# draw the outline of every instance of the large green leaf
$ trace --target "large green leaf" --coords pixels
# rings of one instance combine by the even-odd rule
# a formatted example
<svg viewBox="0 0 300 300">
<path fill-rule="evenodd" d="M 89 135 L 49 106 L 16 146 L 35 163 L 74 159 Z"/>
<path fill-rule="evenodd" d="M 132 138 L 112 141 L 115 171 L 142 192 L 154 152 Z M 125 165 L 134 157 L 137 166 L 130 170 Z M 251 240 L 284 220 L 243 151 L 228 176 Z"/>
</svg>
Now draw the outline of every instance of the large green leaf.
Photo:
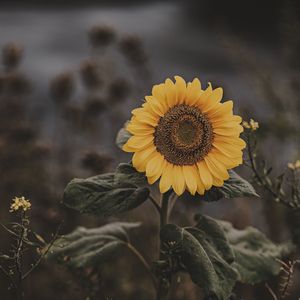
<svg viewBox="0 0 300 300">
<path fill-rule="evenodd" d="M 113 173 L 104 174 L 84 179 L 73 179 L 67 186 L 64 192 L 64 204 L 69 207 L 77 210 L 82 213 L 87 213 L 92 214 L 98 217 L 105 217 L 128 211 L 135 208 L 148 199 L 149 193 L 149 189 L 145 187 L 139 187 L 138 184 L 141 183 L 141 179 L 138 174 L 133 168 L 130 172 L 128 171 L 129 167 L 125 167 L 122 163 L 115 174 Z M 126 169 L 126 173 L 121 173 Z"/>
<path fill-rule="evenodd" d="M 116 139 L 116 143 L 118 147 L 122 149 L 123 146 L 128 140 L 132 135 L 125 129 L 126 125 L 126 123 L 123 128 L 120 129 L 117 135 Z"/>
<path fill-rule="evenodd" d="M 145 175 L 145 173 L 138 172 L 130 163 L 121 163 L 116 170 L 114 180 L 116 184 L 123 185 L 129 184 L 138 187 L 143 187 L 147 185 L 147 179 Z"/>
<path fill-rule="evenodd" d="M 275 244 L 271 241 L 260 231 L 252 227 L 248 227 L 242 230 L 234 229 L 231 223 L 224 221 L 217 221 L 223 228 L 235 255 L 235 259 L 234 266 L 237 270 L 239 274 L 239 281 L 250 284 L 255 284 L 267 280 L 271 277 L 278 274 L 281 266 L 276 259 L 281 259 L 292 252 L 294 248 L 293 244 L 289 242 L 281 244 Z"/>
<path fill-rule="evenodd" d="M 73 232 L 60 238 L 56 241 L 47 257 L 60 263 L 64 263 L 70 267 L 77 268 L 96 266 L 106 263 L 108 259 L 113 258 L 117 251 L 126 246 L 129 241 L 127 230 L 137 227 L 141 224 L 137 223 L 115 222 L 98 228 L 86 229 L 88 228 L 80 227 L 76 228 Z"/>
<path fill-rule="evenodd" d="M 238 275 L 234 268 L 222 256 L 222 251 L 221 242 L 217 242 L 218 247 L 210 241 L 214 238 L 209 236 L 208 236 L 206 232 L 198 228 L 194 228 L 190 227 L 186 228 L 181 228 L 172 224 L 168 224 L 163 227 L 161 231 L 161 235 L 162 251 L 167 258 L 174 262 L 179 261 L 176 266 L 182 266 L 181 270 L 185 270 L 190 274 L 192 281 L 202 288 L 206 300 L 207 299 L 226 300 L 228 299 L 235 284 Z M 180 267 L 178 269 L 174 269 L 174 271 L 179 271 Z M 222 243 L 226 243 L 225 238 Z M 229 248 L 226 244 L 225 248 Z"/>
<path fill-rule="evenodd" d="M 205 201 L 216 201 L 221 199 L 222 198 L 226 198 L 249 197 L 259 197 L 254 188 L 250 183 L 241 177 L 236 173 L 232 170 L 229 170 L 229 175 L 230 175 L 229 179 L 225 181 L 223 186 L 221 187 L 213 187 L 205 193 L 203 197 Z"/>
</svg>

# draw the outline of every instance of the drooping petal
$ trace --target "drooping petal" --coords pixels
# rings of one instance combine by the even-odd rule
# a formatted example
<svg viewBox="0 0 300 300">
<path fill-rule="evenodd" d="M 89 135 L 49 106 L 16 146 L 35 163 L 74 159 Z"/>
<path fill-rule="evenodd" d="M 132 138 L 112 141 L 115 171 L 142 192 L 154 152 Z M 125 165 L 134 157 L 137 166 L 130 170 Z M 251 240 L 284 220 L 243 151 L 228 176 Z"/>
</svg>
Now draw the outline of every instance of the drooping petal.
<svg viewBox="0 0 300 300">
<path fill-rule="evenodd" d="M 172 184 L 174 191 L 178 196 L 182 195 L 185 189 L 185 181 L 182 169 L 182 166 L 180 166 L 174 165 L 173 170 L 173 179 Z"/>
<path fill-rule="evenodd" d="M 152 145 L 140 151 L 135 152 L 132 159 L 132 163 L 135 168 L 140 172 L 145 172 L 147 163 L 154 155 L 156 153 L 156 149 L 154 145 Z"/>
<path fill-rule="evenodd" d="M 158 173 L 160 173 L 159 176 L 161 175 L 163 163 L 164 163 L 164 158 L 159 152 L 155 152 L 155 155 L 149 160 L 148 161 L 146 167 L 146 176 L 149 177 L 157 176 Z"/>
<path fill-rule="evenodd" d="M 206 162 L 203 160 L 202 160 L 197 163 L 197 164 L 200 176 L 201 181 L 202 181 L 204 186 L 206 190 L 210 189 L 212 185 L 212 177 L 211 173 L 208 168 Z"/>
<path fill-rule="evenodd" d="M 183 172 L 185 180 L 186 185 L 189 191 L 194 196 L 197 190 L 197 175 L 198 177 L 197 170 L 196 166 L 183 166 Z"/>
<path fill-rule="evenodd" d="M 229 175 L 226 168 L 222 163 L 215 159 L 213 155 L 210 152 L 208 155 L 204 157 L 204 159 L 206 163 L 209 170 L 213 176 L 222 180 L 227 180 L 229 177 Z"/>
<path fill-rule="evenodd" d="M 173 168 L 173 164 L 172 164 L 168 162 L 167 161 L 166 166 L 162 172 L 162 175 L 159 184 L 159 188 L 161 193 L 165 193 L 166 192 L 171 188 L 172 184 Z"/>
<path fill-rule="evenodd" d="M 153 144 L 154 137 L 151 133 L 151 135 L 143 136 L 133 136 L 129 138 L 126 144 L 129 147 L 133 149 L 136 149 L 136 151 L 141 150 L 152 144 Z"/>
<path fill-rule="evenodd" d="M 155 174 L 156 175 L 150 176 L 148 178 L 148 183 L 151 184 L 152 184 L 157 181 L 162 174 L 162 173 L 165 168 L 167 162 L 165 161 L 167 160 L 163 160 L 162 164 L 159 166 Z"/>
</svg>

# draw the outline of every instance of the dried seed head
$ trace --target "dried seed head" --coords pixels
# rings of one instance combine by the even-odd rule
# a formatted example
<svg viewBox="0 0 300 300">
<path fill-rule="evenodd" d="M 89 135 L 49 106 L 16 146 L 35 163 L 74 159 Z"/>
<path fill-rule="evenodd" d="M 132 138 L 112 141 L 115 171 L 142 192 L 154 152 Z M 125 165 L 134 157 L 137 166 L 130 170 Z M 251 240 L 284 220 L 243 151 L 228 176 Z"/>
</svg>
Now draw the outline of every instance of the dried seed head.
<svg viewBox="0 0 300 300">
<path fill-rule="evenodd" d="M 211 150 L 213 139 L 213 133 L 212 126 L 204 114 L 202 114 L 200 110 L 195 107 L 182 104 L 172 107 L 160 120 L 156 128 L 154 142 L 157 149 L 165 158 L 169 162 L 176 165 L 193 165 L 203 158 Z"/>
<path fill-rule="evenodd" d="M 88 99 L 87 100 L 84 107 L 85 114 L 89 117 L 96 117 L 103 112 L 106 108 L 106 107 L 105 103 L 103 99 L 98 97 L 92 97 Z"/>
<path fill-rule="evenodd" d="M 123 54 L 127 57 L 130 62 L 137 65 L 144 64 L 147 60 L 147 58 L 145 52 L 143 48 L 142 42 L 139 38 L 131 36 L 123 38 L 120 42 L 120 49 Z"/>
<path fill-rule="evenodd" d="M 102 47 L 107 46 L 115 40 L 116 36 L 115 31 L 111 28 L 107 26 L 103 25 L 105 26 L 95 26 L 90 29 L 88 33 L 89 40 L 92 46 L 97 48 L 98 47 Z"/>
<path fill-rule="evenodd" d="M 92 89 L 100 87 L 102 85 L 103 81 L 100 75 L 99 70 L 99 69 L 96 62 L 92 60 L 87 60 L 83 62 L 82 62 L 80 66 L 80 72 L 81 78 L 85 86 Z"/>
<path fill-rule="evenodd" d="M 12 42 L 13 43 L 9 43 L 4 46 L 2 52 L 2 58 L 3 64 L 6 68 L 9 71 L 17 67 L 21 61 L 23 53 L 23 47 L 17 44 Z"/>
<path fill-rule="evenodd" d="M 60 103 L 66 101 L 70 99 L 74 91 L 74 81 L 73 74 L 70 72 L 64 72 L 59 75 L 52 80 L 50 84 L 50 93 L 54 100 Z"/>
<path fill-rule="evenodd" d="M 120 102 L 126 98 L 129 95 L 130 91 L 130 86 L 127 80 L 120 78 L 118 78 L 113 81 L 109 87 L 109 92 L 108 90 L 109 96 L 109 98 L 114 102 Z"/>
</svg>

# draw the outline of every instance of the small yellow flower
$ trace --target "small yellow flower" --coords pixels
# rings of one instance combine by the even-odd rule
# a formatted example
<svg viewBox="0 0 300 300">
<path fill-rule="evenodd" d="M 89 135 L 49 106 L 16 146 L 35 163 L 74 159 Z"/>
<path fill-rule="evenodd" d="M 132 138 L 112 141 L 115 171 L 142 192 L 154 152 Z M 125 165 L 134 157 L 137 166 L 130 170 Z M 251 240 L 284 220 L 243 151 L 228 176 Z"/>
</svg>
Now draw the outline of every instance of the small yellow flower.
<svg viewBox="0 0 300 300">
<path fill-rule="evenodd" d="M 288 168 L 293 169 L 291 170 L 295 170 L 300 169 L 300 160 L 295 161 L 297 162 L 292 163 L 288 163 Z"/>
<path fill-rule="evenodd" d="M 251 129 L 253 131 L 257 130 L 259 127 L 259 123 L 255 121 L 252 119 L 251 118 L 249 122 L 245 121 L 242 122 L 242 126 L 247 129 Z"/>
<path fill-rule="evenodd" d="M 30 201 L 25 199 L 25 197 L 21 196 L 23 197 L 15 197 L 12 201 L 12 203 L 10 207 L 10 212 L 19 211 L 17 210 L 22 209 L 24 211 L 26 211 L 30 209 L 31 208 L 31 204 Z"/>
</svg>

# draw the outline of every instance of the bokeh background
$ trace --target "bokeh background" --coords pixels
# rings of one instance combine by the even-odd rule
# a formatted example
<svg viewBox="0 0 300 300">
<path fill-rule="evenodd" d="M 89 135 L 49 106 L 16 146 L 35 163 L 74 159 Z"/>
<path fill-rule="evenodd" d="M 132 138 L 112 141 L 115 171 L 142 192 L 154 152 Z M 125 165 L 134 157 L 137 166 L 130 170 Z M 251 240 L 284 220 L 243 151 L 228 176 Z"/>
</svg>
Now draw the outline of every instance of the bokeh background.
<svg viewBox="0 0 300 300">
<path fill-rule="evenodd" d="M 64 186 L 74 177 L 86 177 L 112 170 L 122 161 L 127 161 L 131 158 L 116 147 L 115 140 L 118 131 L 130 116 L 130 110 L 138 106 L 145 95 L 150 93 L 152 85 L 175 75 L 182 75 L 187 81 L 199 76 L 204 87 L 210 81 L 214 87 L 224 87 L 225 98 L 235 100 L 235 111 L 247 120 L 251 117 L 260 123 L 259 135 L 262 153 L 277 174 L 285 170 L 286 164 L 299 158 L 300 66 L 300 2 L 295 0 L 240 1 L 236 0 L 221 1 L 215 0 L 159 1 L 43 0 L 1 0 L 0 5 L 0 45 L 2 53 L 0 76 L 0 221 L 5 224 L 14 218 L 8 211 L 12 197 L 24 195 L 32 201 L 31 223 L 38 232 L 49 239 L 60 222 L 64 220 L 63 232 L 68 232 L 78 225 L 90 227 L 100 225 L 117 219 L 98 220 L 66 209 L 61 203 Z M 136 260 L 128 253 L 122 253 L 119 259 L 107 262 L 95 278 L 88 269 L 75 273 L 46 262 L 25 283 L 26 299 L 153 299 L 154 295 L 150 280 Z M 263 194 L 262 199 L 238 199 L 209 204 L 178 200 L 171 219 L 182 225 L 191 224 L 195 212 L 199 211 L 231 221 L 238 229 L 253 224 L 277 242 L 289 238 L 292 224 L 288 210 L 273 202 L 268 195 Z M 158 245 L 156 240 L 158 217 L 151 204 L 147 203 L 132 212 L 122 215 L 118 219 L 130 221 L 142 221 L 144 225 L 133 232 L 133 242 L 149 261 L 155 259 Z M 174 283 L 170 299 L 201 299 L 201 292 L 192 284 L 187 276 Z M 237 286 L 236 295 L 239 300 L 271 299 L 263 285 L 253 286 Z M 0 274 L 0 299 L 11 299 L 5 279 Z M 299 299 L 300 288 L 298 276 L 289 299 Z M 10 243 L 6 234 L 0 231 L 0 248 L 6 250 Z M 250 172 L 244 166 L 237 170 L 250 180 Z"/>
</svg>

